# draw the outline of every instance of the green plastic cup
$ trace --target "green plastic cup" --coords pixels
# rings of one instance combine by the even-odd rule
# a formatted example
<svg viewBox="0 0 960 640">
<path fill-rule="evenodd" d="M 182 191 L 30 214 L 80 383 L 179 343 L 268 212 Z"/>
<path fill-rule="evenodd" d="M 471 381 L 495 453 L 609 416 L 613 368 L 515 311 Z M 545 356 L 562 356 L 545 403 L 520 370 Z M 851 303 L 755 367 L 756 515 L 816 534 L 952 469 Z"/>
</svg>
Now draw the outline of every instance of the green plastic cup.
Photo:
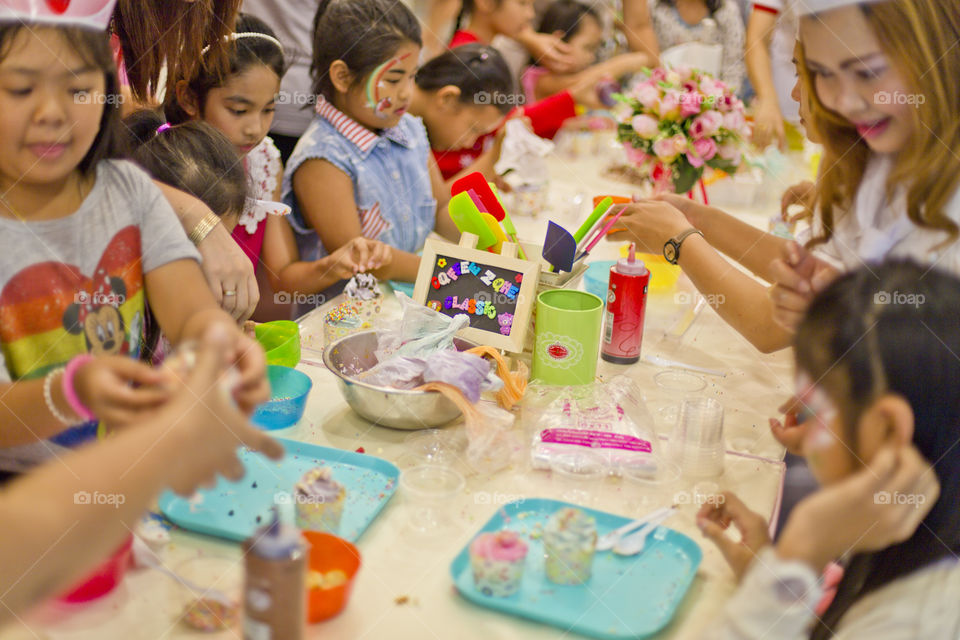
<svg viewBox="0 0 960 640">
<path fill-rule="evenodd" d="M 595 295 L 575 290 L 557 289 L 541 292 L 537 298 L 535 329 L 535 342 L 532 365 L 532 377 L 542 383 L 554 385 L 581 385 L 593 383 L 596 377 L 602 321 L 603 301 Z"/>
<path fill-rule="evenodd" d="M 299 325 L 292 321 L 281 320 L 258 324 L 255 328 L 256 339 L 264 348 L 268 365 L 279 365 L 292 368 L 298 365 L 301 355 L 301 351 Z"/>
</svg>

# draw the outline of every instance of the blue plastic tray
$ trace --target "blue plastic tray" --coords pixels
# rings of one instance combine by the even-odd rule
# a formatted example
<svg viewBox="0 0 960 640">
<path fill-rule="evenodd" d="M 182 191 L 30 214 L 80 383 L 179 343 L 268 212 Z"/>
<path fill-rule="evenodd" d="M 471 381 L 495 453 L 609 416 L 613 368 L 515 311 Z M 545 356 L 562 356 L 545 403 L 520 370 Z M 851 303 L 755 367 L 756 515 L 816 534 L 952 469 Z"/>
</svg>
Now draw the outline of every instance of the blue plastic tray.
<svg viewBox="0 0 960 640">
<path fill-rule="evenodd" d="M 660 527 L 648 538 L 644 551 L 636 557 L 621 557 L 609 551 L 595 554 L 592 578 L 585 585 L 563 586 L 552 583 L 545 577 L 542 542 L 529 534 L 541 530 L 552 513 L 569 503 L 545 499 L 528 499 L 507 504 L 495 513 L 479 532 L 487 532 L 507 528 L 521 533 L 528 542 L 529 548 L 520 591 L 509 597 L 486 596 L 475 588 L 467 547 L 460 552 L 451 565 L 451 573 L 456 587 L 462 596 L 477 604 L 510 614 L 538 621 L 587 636 L 604 639 L 645 638 L 657 633 L 670 622 L 692 582 L 702 558 L 700 546 L 687 536 L 666 527 Z M 595 517 L 599 536 L 628 522 L 629 518 L 581 507 L 577 507 Z"/>
<path fill-rule="evenodd" d="M 286 456 L 279 462 L 272 461 L 257 453 L 242 449 L 239 456 L 246 468 L 246 474 L 240 482 L 227 482 L 221 478 L 213 489 L 199 491 L 193 498 L 184 498 L 168 492 L 161 495 L 158 502 L 160 509 L 169 520 L 184 529 L 241 542 L 251 535 L 256 528 L 269 521 L 271 507 L 278 492 L 291 493 L 295 484 L 307 470 L 319 466 L 330 467 L 335 480 L 346 487 L 346 500 L 343 511 L 339 536 L 351 541 L 356 541 L 379 513 L 395 492 L 399 470 L 386 460 L 363 454 L 290 440 L 278 439 L 286 450 Z"/>
</svg>

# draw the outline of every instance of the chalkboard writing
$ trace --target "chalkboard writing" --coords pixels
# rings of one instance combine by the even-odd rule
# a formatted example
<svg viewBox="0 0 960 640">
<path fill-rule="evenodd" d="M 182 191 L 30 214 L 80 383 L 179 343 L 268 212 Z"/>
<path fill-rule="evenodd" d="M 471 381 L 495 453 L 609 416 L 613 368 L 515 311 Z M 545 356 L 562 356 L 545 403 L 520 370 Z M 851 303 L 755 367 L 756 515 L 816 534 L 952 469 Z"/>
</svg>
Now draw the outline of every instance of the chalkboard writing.
<svg viewBox="0 0 960 640">
<path fill-rule="evenodd" d="M 461 314 L 468 314 L 471 327 L 508 336 L 511 334 L 523 278 L 522 272 L 461 259 L 442 254 L 435 257 L 430 278 L 430 286 L 427 291 L 426 305 L 441 313 L 452 317 Z"/>
</svg>

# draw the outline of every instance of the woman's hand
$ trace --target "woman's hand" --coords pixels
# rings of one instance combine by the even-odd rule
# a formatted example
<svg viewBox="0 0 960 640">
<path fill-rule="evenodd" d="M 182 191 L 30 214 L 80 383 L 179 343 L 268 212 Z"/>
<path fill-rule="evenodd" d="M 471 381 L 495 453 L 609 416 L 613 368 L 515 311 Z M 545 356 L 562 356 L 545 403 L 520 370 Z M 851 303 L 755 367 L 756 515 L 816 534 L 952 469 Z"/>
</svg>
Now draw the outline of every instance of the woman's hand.
<svg viewBox="0 0 960 640">
<path fill-rule="evenodd" d="M 802 405 L 795 395 L 777 410 L 784 414 L 783 422 L 774 418 L 770 418 L 769 423 L 773 437 L 790 453 L 798 456 L 802 455 L 802 444 L 806 434 L 807 426 L 804 421 L 798 420 L 803 411 Z"/>
<path fill-rule="evenodd" d="M 816 187 L 814 183 L 810 181 L 803 181 L 788 188 L 784 193 L 781 200 L 781 218 L 786 222 L 792 224 L 806 218 L 812 218 L 815 204 L 816 194 Z M 788 211 L 790 207 L 795 205 L 803 207 L 803 210 L 792 215 Z"/>
<path fill-rule="evenodd" d="M 638 251 L 655 254 L 661 254 L 665 243 L 672 238 L 692 226 L 682 212 L 668 202 L 656 200 L 645 200 L 634 204 L 623 205 L 625 211 L 613 228 L 625 229 L 608 235 L 607 239 L 616 242 L 629 241 L 636 242 Z M 611 209 L 610 216 L 617 211 Z"/>
<path fill-rule="evenodd" d="M 706 215 L 708 215 L 712 208 L 686 196 L 670 193 L 666 193 L 655 196 L 653 199 L 659 201 L 666 202 L 682 212 L 690 224 L 699 229 L 699 221 Z"/>
<path fill-rule="evenodd" d="M 777 102 L 774 98 L 773 100 L 759 100 L 754 113 L 754 123 L 752 135 L 752 141 L 757 147 L 762 149 L 772 143 L 776 143 L 781 150 L 786 150 L 786 136 L 783 117 Z"/>
<path fill-rule="evenodd" d="M 164 378 L 162 374 L 145 364 L 126 356 L 98 356 L 80 366 L 75 373 L 73 381 L 74 389 L 80 401 L 97 416 L 104 425 L 110 428 L 121 428 L 135 423 L 169 400 L 170 394 L 162 385 Z"/>
<path fill-rule="evenodd" d="M 240 248 L 222 224 L 217 224 L 197 247 L 203 258 L 201 266 L 217 304 L 235 319 L 241 321 L 250 318 L 259 301 L 259 291 L 253 266 L 250 260 Z"/>
<path fill-rule="evenodd" d="M 553 34 L 539 33 L 530 28 L 526 28 L 517 39 L 529 52 L 537 65 L 540 65 L 557 74 L 564 74 L 571 73 L 577 70 L 577 61 L 571 45 L 565 42 L 559 37 Z"/>
<path fill-rule="evenodd" d="M 213 324 L 199 343 L 196 362 L 186 379 L 175 385 L 173 398 L 153 421 L 161 430 L 159 437 L 173 437 L 182 439 L 182 455 L 171 461 L 171 476 L 169 482 L 172 490 L 181 495 L 190 495 L 197 487 L 212 484 L 218 474 L 229 480 L 239 480 L 244 474 L 244 468 L 236 454 L 239 446 L 262 452 L 273 460 L 283 457 L 283 447 L 264 432 L 251 425 L 230 399 L 222 384 L 226 369 L 235 361 L 231 356 L 236 341 L 223 324 Z"/>
<path fill-rule="evenodd" d="M 836 483 L 821 489 L 803 500 L 794 508 L 776 546 L 780 558 L 798 560 L 806 563 L 820 573 L 826 564 L 846 554 L 876 551 L 909 539 L 932 508 L 939 497 L 939 484 L 932 468 L 915 447 L 911 445 L 897 448 L 888 447 L 880 450 L 865 468 Z"/>
<path fill-rule="evenodd" d="M 818 258 L 795 242 L 792 241 L 784 245 L 781 257 L 771 262 L 770 269 L 776 283 L 767 291 L 775 307 L 773 315 L 776 322 L 791 332 L 795 331 L 814 296 L 821 291 L 839 275 L 838 271 L 824 261 Z"/>
<path fill-rule="evenodd" d="M 702 533 L 718 547 L 739 581 L 746 572 L 756 555 L 764 548 L 770 544 L 767 522 L 762 516 L 748 509 L 740 499 L 730 492 L 724 492 L 715 498 L 714 504 L 705 504 L 696 515 L 696 522 Z M 741 542 L 735 542 L 724 533 L 731 524 L 740 532 Z"/>
</svg>

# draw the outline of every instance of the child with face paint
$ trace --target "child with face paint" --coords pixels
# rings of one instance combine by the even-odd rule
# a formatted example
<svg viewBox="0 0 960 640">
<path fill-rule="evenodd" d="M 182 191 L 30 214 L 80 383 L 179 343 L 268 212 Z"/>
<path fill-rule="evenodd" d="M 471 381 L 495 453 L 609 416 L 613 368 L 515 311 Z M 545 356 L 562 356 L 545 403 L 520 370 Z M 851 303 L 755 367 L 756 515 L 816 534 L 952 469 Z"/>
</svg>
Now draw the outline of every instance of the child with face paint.
<svg viewBox="0 0 960 640">
<path fill-rule="evenodd" d="M 358 236 L 379 240 L 393 247 L 391 263 L 373 272 L 378 278 L 414 281 L 420 263 L 416 254 L 432 230 L 454 240 L 459 234 L 446 212 L 447 192 L 432 156 L 422 120 L 408 113 L 421 49 L 420 27 L 415 16 L 403 4 L 378 0 L 326 0 L 320 3 L 315 19 L 313 60 L 311 69 L 316 97 L 316 116 L 296 146 L 287 165 L 283 182 L 283 200 L 292 207 L 291 221 L 303 259 L 315 259 L 332 252 Z"/>
<path fill-rule="evenodd" d="M 960 563 L 957 555 L 960 550 L 960 449 L 956 446 L 960 413 L 960 323 L 960 278 L 910 262 L 895 261 L 851 271 L 835 280 L 812 302 L 797 331 L 794 348 L 797 373 L 796 395 L 807 416 L 800 446 L 820 487 L 795 507 L 774 545 L 770 542 L 766 520 L 729 492 L 700 510 L 696 522 L 706 537 L 716 544 L 742 583 L 708 638 L 892 640 L 896 638 L 955 639 L 960 623 Z M 818 577 L 831 560 L 845 567 L 834 598 L 820 616 L 813 614 L 824 589 Z M 741 533 L 739 542 L 725 534 L 731 524 Z"/>
</svg>

